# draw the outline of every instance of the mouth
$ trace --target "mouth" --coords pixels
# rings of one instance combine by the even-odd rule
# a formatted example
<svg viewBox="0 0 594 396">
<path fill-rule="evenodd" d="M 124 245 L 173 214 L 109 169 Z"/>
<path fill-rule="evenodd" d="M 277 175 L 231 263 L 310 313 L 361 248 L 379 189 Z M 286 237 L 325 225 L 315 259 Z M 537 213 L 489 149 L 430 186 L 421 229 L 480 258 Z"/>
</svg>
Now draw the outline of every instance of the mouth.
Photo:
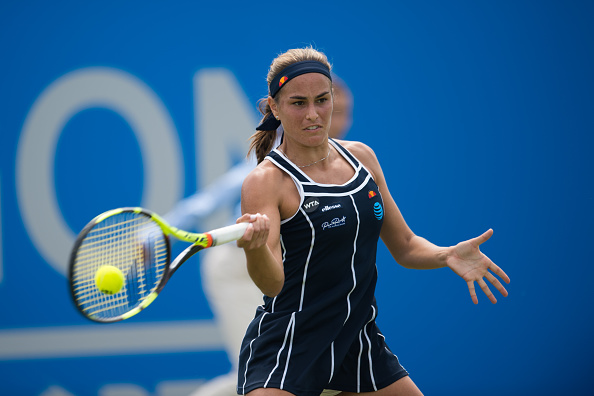
<svg viewBox="0 0 594 396">
<path fill-rule="evenodd" d="M 311 125 L 313 126 L 309 126 L 303 129 L 310 131 L 314 131 L 317 130 L 322 129 L 322 126 L 320 125 Z"/>
</svg>

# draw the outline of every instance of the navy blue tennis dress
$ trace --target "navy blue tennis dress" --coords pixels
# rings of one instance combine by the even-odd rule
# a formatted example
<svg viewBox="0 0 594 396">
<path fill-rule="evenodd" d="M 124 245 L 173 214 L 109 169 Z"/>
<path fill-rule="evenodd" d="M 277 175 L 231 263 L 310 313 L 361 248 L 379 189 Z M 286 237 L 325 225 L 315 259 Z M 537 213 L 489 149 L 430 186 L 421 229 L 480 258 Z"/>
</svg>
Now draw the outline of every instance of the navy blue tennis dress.
<svg viewBox="0 0 594 396">
<path fill-rule="evenodd" d="M 257 388 L 279 388 L 299 396 L 318 395 L 325 389 L 355 392 L 368 392 L 383 388 L 408 374 L 388 347 L 375 322 L 378 312 L 374 295 L 377 277 L 376 250 L 383 219 L 383 202 L 377 186 L 369 173 L 352 154 L 334 141 L 329 141 L 355 170 L 355 175 L 344 185 L 317 184 L 277 150 L 273 150 L 266 158 L 293 178 L 301 196 L 301 206 L 295 216 L 281 221 L 281 242 L 285 281 L 282 291 L 274 298 L 264 296 L 264 305 L 258 307 L 255 317 L 249 326 L 241 347 L 238 376 L 238 394 L 245 394 Z"/>
</svg>

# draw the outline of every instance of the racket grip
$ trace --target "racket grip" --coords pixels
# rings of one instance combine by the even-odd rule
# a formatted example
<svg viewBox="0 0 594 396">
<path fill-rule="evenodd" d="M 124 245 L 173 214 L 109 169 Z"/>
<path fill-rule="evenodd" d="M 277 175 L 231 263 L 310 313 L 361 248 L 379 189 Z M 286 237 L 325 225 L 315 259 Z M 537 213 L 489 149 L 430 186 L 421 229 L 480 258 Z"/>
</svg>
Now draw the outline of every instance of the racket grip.
<svg viewBox="0 0 594 396">
<path fill-rule="evenodd" d="M 249 224 L 250 223 L 244 222 L 213 230 L 209 232 L 213 240 L 212 246 L 216 246 L 240 239 L 243 235 Z"/>
</svg>

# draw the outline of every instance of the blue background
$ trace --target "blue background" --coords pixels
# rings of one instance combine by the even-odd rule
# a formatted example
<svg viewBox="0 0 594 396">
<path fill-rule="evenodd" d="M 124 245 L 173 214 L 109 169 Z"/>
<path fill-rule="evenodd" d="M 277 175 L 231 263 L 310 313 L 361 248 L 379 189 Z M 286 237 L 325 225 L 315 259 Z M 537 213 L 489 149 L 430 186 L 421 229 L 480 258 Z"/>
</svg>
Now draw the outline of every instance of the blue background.
<svg viewBox="0 0 594 396">
<path fill-rule="evenodd" d="M 199 69 L 216 67 L 230 69 L 253 105 L 266 93 L 265 75 L 271 60 L 282 51 L 311 44 L 326 53 L 355 96 L 354 124 L 348 138 L 370 144 L 380 160 L 394 198 L 413 231 L 439 245 L 451 245 L 493 228 L 496 233 L 481 249 L 510 275 L 509 296 L 492 305 L 479 293 L 479 306 L 472 305 L 465 283 L 448 270 L 414 271 L 397 266 L 382 245 L 378 260 L 379 325 L 412 378 L 427 395 L 590 395 L 594 328 L 590 284 L 594 276 L 592 261 L 592 150 L 594 126 L 594 3 L 587 1 L 437 1 L 272 3 L 268 2 L 166 2 L 133 0 L 124 2 L 4 1 L 0 6 L 0 190 L 3 276 L 0 285 L 0 330 L 90 326 L 71 306 L 65 279 L 45 262 L 24 227 L 16 191 L 15 163 L 23 122 L 40 93 L 59 77 L 82 68 L 100 66 L 118 69 L 137 77 L 154 91 L 172 116 L 183 150 L 185 196 L 196 190 L 194 119 L 192 78 Z M 97 107 L 79 112 L 65 125 L 56 149 L 55 172 L 56 195 L 66 222 L 75 233 L 96 214 L 108 208 L 140 203 L 142 180 L 141 154 L 125 120 L 112 111 Z M 229 369 L 229 362 L 222 350 L 109 356 L 0 359 L 0 395 L 37 395 L 58 387 L 74 395 L 95 395 L 107 384 L 126 383 L 157 396 L 162 382 L 208 379 Z M 136 323 L 213 318 L 201 290 L 197 266 L 187 263 L 152 308 L 130 320 Z M 108 186 L 100 191 L 84 174 Z M 80 163 L 89 164 L 82 173 Z"/>
</svg>

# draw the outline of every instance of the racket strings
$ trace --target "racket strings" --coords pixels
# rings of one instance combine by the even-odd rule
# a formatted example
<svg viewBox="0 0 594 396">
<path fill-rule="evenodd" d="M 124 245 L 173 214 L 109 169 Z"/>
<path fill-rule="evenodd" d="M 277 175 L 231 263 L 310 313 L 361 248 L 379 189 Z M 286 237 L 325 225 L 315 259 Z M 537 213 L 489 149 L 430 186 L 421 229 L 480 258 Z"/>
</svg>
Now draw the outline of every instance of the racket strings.
<svg viewBox="0 0 594 396">
<path fill-rule="evenodd" d="M 146 218 L 137 218 L 133 219 L 127 220 L 114 224 L 106 224 L 100 228 L 96 227 L 85 238 L 85 250 L 80 249 L 77 255 L 77 259 L 84 260 L 85 256 L 96 255 L 97 251 L 104 250 L 104 245 L 112 243 L 118 243 L 118 238 L 122 238 L 122 234 L 128 233 L 128 237 L 134 237 L 136 233 L 134 230 L 142 226 L 148 227 L 155 224 L 150 219 Z"/>
<path fill-rule="evenodd" d="M 166 239 L 158 225 L 143 213 L 124 212 L 105 219 L 98 223 L 85 236 L 78 250 L 73 268 L 72 283 L 73 294 L 80 308 L 89 316 L 99 320 L 117 317 L 136 307 L 157 288 L 164 274 L 168 256 L 168 247 Z M 106 264 L 119 268 L 125 277 L 121 290 L 112 295 L 101 292 L 96 286 L 95 275 L 98 269 Z"/>
</svg>

